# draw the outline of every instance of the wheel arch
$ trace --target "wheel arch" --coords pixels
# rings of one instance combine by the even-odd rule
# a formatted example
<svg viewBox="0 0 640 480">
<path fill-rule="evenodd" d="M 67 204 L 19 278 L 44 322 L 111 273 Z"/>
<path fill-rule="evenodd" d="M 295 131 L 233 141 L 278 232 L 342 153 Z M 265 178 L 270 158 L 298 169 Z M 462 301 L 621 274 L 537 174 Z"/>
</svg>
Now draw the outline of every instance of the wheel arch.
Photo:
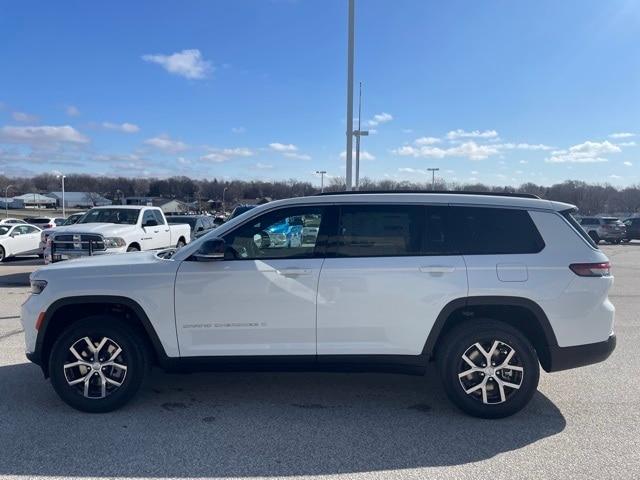
<svg viewBox="0 0 640 480">
<path fill-rule="evenodd" d="M 507 323 L 522 332 L 534 346 L 542 366 L 546 371 L 550 370 L 552 363 L 552 350 L 558 345 L 555 334 L 547 317 L 542 308 L 535 302 L 524 297 L 506 296 L 475 296 L 452 300 L 444 307 L 438 316 L 428 336 L 423 349 L 423 354 L 428 360 L 432 360 L 437 354 L 439 343 L 452 328 L 463 323 L 472 322 L 474 318 L 490 318 Z"/>
<path fill-rule="evenodd" d="M 132 242 L 127 246 L 127 249 L 131 247 L 135 247 L 140 251 L 142 250 L 140 244 L 136 241 Z"/>
<path fill-rule="evenodd" d="M 102 313 L 110 314 L 124 320 L 135 328 L 142 337 L 146 341 L 155 362 L 162 365 L 168 358 L 165 350 L 145 311 L 136 301 L 126 297 L 118 296 L 101 295 L 97 296 L 79 296 L 60 299 L 51 304 L 46 311 L 36 339 L 36 361 L 41 367 L 45 375 L 48 376 L 48 365 L 51 348 L 55 340 L 64 329 L 75 322 L 89 316 Z"/>
</svg>

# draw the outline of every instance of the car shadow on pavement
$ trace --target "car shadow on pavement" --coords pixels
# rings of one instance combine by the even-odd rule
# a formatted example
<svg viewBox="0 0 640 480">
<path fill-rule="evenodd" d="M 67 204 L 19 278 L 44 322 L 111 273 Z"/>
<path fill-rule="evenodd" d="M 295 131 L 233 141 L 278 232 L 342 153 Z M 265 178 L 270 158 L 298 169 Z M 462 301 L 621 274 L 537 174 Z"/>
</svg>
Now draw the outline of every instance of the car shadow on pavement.
<svg viewBox="0 0 640 480">
<path fill-rule="evenodd" d="M 29 278 L 30 272 L 21 272 L 17 273 L 13 273 L 5 274 L 0 273 L 0 287 L 20 287 L 29 286 L 30 284 Z"/>
<path fill-rule="evenodd" d="M 155 370 L 136 399 L 119 411 L 100 415 L 79 413 L 61 402 L 36 365 L 20 364 L 0 367 L 0 428 L 4 445 L 0 452 L 0 475 L 48 476 L 209 477 L 316 475 L 366 472 L 462 464 L 484 460 L 505 452 L 515 450 L 557 434 L 565 428 L 566 422 L 558 408 L 542 394 L 537 393 L 528 407 L 517 415 L 503 420 L 481 420 L 465 416 L 449 404 L 432 372 L 426 377 L 377 374 L 271 373 L 214 373 L 171 376 Z"/>
</svg>

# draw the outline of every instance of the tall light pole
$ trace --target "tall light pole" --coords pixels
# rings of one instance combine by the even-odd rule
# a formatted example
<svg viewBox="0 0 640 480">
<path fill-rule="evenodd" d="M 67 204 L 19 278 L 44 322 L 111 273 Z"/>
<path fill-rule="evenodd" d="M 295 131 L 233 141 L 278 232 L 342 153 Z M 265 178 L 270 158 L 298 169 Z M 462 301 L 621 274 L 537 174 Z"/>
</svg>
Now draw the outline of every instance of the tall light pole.
<svg viewBox="0 0 640 480">
<path fill-rule="evenodd" d="M 348 0 L 348 39 L 347 92 L 347 120 L 346 143 L 346 191 L 352 190 L 352 170 L 353 126 L 353 82 L 354 60 L 354 32 L 355 10 L 355 0 Z"/>
<path fill-rule="evenodd" d="M 65 180 L 66 176 L 64 174 L 60 173 L 57 177 L 57 178 L 61 178 L 62 188 L 62 216 L 65 217 Z"/>
<path fill-rule="evenodd" d="M 319 170 L 321 171 L 316 171 L 316 174 L 320 174 L 321 176 L 321 193 L 323 193 L 324 189 L 324 176 L 327 172 L 323 170 Z"/>
<path fill-rule="evenodd" d="M 225 196 L 226 192 L 228 189 L 228 187 L 224 187 L 223 189 L 222 198 L 222 205 L 223 213 L 226 212 L 225 205 Z"/>
<path fill-rule="evenodd" d="M 9 204 L 8 197 L 8 190 L 11 188 L 13 188 L 13 185 L 8 185 L 5 189 L 5 210 L 6 218 L 8 218 L 8 202 Z"/>
<path fill-rule="evenodd" d="M 438 169 L 440 168 L 427 168 L 427 172 L 428 171 L 432 172 L 432 191 L 435 191 L 435 172 L 440 170 Z"/>
<path fill-rule="evenodd" d="M 354 131 L 354 135 L 356 138 L 356 158 L 355 181 L 355 189 L 359 191 L 360 165 L 360 136 L 368 136 L 369 132 L 361 130 L 362 104 L 362 82 L 360 82 L 359 85 L 358 123 L 358 129 Z"/>
</svg>

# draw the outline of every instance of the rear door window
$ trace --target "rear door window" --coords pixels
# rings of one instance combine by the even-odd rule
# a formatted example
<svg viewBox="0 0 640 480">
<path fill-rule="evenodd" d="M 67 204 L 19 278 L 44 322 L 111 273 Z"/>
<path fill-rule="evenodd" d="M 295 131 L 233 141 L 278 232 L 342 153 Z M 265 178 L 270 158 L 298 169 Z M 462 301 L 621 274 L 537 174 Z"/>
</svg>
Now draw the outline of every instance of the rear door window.
<svg viewBox="0 0 640 480">
<path fill-rule="evenodd" d="M 365 257 L 421 255 L 422 245 L 422 230 L 424 223 L 424 207 L 413 205 L 345 205 L 340 208 L 339 224 L 335 241 L 335 252 L 337 257 Z"/>
</svg>

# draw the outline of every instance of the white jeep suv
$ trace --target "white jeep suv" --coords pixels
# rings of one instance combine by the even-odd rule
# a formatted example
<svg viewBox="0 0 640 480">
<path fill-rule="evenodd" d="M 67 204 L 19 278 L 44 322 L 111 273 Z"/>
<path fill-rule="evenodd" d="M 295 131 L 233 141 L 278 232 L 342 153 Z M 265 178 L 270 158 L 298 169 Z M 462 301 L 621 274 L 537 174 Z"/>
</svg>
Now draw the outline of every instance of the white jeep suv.
<svg viewBox="0 0 640 480">
<path fill-rule="evenodd" d="M 479 417 L 503 417 L 522 410 L 537 389 L 540 365 L 550 372 L 604 361 L 615 348 L 614 309 L 607 296 L 613 281 L 608 260 L 572 217 L 573 206 L 524 195 L 491 195 L 448 193 L 356 193 L 296 198 L 272 202 L 246 212 L 176 252 L 144 252 L 126 255 L 93 257 L 50 265 L 31 274 L 32 295 L 21 308 L 28 358 L 40 366 L 61 398 L 73 407 L 93 413 L 117 409 L 134 396 L 151 364 L 167 370 L 264 369 L 388 371 L 423 374 L 431 361 L 435 361 L 447 395 L 463 411 Z M 293 217 L 308 231 L 301 242 L 273 241 L 273 235 Z"/>
</svg>

